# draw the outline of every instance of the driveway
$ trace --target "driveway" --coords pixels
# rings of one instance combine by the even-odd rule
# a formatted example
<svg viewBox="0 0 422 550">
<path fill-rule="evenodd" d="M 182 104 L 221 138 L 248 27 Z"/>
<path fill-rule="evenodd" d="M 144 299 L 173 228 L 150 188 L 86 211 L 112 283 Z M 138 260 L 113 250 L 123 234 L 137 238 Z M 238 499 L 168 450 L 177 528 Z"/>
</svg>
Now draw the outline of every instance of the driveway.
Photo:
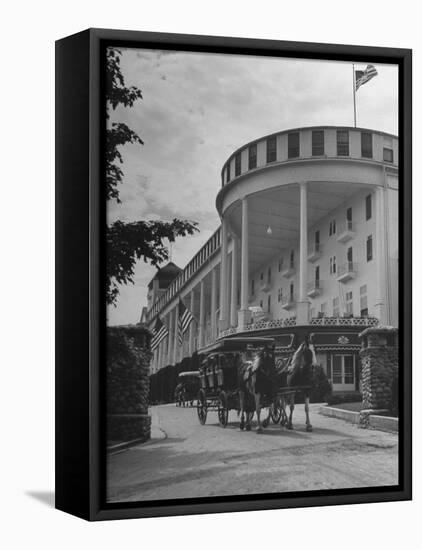
<svg viewBox="0 0 422 550">
<path fill-rule="evenodd" d="M 311 405 L 311 420 L 314 430 L 310 433 L 305 431 L 305 417 L 303 405 L 297 405 L 294 412 L 294 431 L 272 424 L 261 434 L 240 431 L 237 413 L 231 410 L 228 426 L 224 429 L 219 426 L 216 412 L 209 412 L 205 426 L 199 424 L 195 408 L 179 408 L 174 405 L 154 406 L 151 411 L 156 438 L 147 443 L 108 456 L 108 480 L 107 493 L 109 502 L 117 502 L 295 491 L 366 487 L 398 484 L 398 434 L 361 429 L 344 421 L 319 415 L 319 405 Z"/>
</svg>

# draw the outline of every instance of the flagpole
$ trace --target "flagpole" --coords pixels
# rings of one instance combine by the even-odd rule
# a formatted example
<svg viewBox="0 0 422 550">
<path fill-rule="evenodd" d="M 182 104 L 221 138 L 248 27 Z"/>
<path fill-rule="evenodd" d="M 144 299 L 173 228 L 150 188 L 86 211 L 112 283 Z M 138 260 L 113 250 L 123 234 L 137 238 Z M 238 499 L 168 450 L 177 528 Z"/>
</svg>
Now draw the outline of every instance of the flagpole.
<svg viewBox="0 0 422 550">
<path fill-rule="evenodd" d="M 352 73 L 353 89 L 353 93 L 354 111 L 354 126 L 356 129 L 356 91 L 355 72 L 355 65 L 353 62 L 352 67 Z"/>
</svg>

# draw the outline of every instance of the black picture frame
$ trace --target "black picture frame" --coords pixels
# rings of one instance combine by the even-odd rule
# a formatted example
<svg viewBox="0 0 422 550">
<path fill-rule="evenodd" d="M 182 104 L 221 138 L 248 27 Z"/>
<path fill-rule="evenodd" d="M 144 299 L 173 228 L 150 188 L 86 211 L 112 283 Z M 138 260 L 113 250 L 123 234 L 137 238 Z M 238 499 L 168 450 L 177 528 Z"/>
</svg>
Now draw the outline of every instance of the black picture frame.
<svg viewBox="0 0 422 550">
<path fill-rule="evenodd" d="M 56 45 L 56 508 L 88 520 L 100 520 L 194 514 L 406 500 L 412 499 L 411 338 L 411 282 L 411 239 L 412 83 L 412 50 L 404 49 L 205 36 L 98 29 L 90 29 L 58 41 Z M 103 411 L 104 391 L 101 369 L 104 359 L 105 326 L 104 261 L 105 197 L 100 185 L 105 120 L 102 115 L 104 107 L 104 49 L 108 45 L 283 57 L 368 62 L 396 63 L 399 68 L 399 87 L 400 261 L 399 277 L 400 293 L 400 373 L 399 456 L 400 470 L 398 486 L 342 490 L 211 498 L 194 498 L 188 501 L 166 501 L 126 504 L 106 504 L 104 490 L 105 464 Z"/>
</svg>

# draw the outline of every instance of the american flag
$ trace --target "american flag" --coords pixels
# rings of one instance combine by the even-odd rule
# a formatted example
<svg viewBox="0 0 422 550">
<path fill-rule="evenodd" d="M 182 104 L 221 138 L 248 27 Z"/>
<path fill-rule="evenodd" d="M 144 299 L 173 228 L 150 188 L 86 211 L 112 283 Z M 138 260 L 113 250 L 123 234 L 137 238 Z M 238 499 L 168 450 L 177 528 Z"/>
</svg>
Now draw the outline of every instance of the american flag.
<svg viewBox="0 0 422 550">
<path fill-rule="evenodd" d="M 356 70 L 355 73 L 355 80 L 356 92 L 359 88 L 359 87 L 366 83 L 374 77 L 378 75 L 377 71 L 373 65 L 368 65 L 364 71 L 360 70 Z"/>
<path fill-rule="evenodd" d="M 151 351 L 155 351 L 155 350 L 164 339 L 168 336 L 169 332 L 165 324 L 163 324 L 159 317 L 158 317 L 155 325 L 153 330 L 153 334 L 151 342 Z"/>
<path fill-rule="evenodd" d="M 180 297 L 179 299 L 178 325 L 178 341 L 181 346 L 183 342 L 183 335 L 189 327 L 190 323 L 195 319 L 190 311 L 184 304 Z"/>
</svg>

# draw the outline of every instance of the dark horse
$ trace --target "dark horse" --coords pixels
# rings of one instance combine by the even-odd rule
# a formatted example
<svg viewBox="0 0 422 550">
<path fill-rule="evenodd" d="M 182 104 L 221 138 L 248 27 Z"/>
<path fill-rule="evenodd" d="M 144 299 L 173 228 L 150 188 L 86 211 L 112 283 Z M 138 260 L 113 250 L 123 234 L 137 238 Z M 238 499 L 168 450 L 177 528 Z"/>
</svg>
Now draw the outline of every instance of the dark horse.
<svg viewBox="0 0 422 550">
<path fill-rule="evenodd" d="M 281 380 L 281 386 L 289 388 L 303 388 L 305 403 L 306 425 L 306 431 L 312 431 L 312 426 L 309 417 L 309 406 L 310 396 L 309 398 L 310 389 L 313 383 L 313 365 L 315 362 L 315 355 L 306 338 L 293 355 L 286 367 L 282 368 L 280 372 Z M 292 420 L 294 408 L 295 391 L 289 394 L 290 414 L 287 423 L 287 429 L 293 429 L 293 425 Z M 284 410 L 286 398 L 282 397 L 283 402 L 282 407 Z"/>
<path fill-rule="evenodd" d="M 240 408 L 240 428 L 250 430 L 250 423 L 252 416 L 246 413 L 246 425 L 245 422 L 245 405 L 248 398 L 253 397 L 255 410 L 257 417 L 257 433 L 262 433 L 261 416 L 261 400 L 264 395 L 268 396 L 274 393 L 277 387 L 277 373 L 275 368 L 274 353 L 274 348 L 266 346 L 262 349 L 254 352 L 251 358 L 247 353 L 242 353 L 238 365 L 238 381 Z"/>
</svg>

